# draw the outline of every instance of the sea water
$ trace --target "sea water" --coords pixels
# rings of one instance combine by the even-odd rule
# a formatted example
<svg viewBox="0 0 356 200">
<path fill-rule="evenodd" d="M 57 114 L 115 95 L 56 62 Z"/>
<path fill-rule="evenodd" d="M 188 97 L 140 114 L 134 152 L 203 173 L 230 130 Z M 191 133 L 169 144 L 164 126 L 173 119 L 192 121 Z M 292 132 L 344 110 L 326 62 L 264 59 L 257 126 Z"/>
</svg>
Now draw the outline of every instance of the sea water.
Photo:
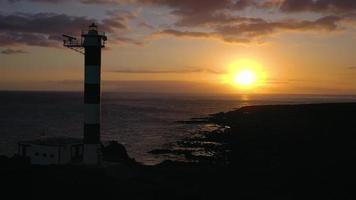
<svg viewBox="0 0 356 200">
<path fill-rule="evenodd" d="M 208 130 L 214 126 L 207 124 L 190 124 L 176 123 L 193 118 L 205 117 L 210 114 L 229 111 L 243 106 L 254 105 L 277 104 L 319 103 L 334 102 L 356 102 L 356 96 L 326 96 L 304 95 L 221 95 L 211 96 L 159 94 L 119 93 L 102 93 L 101 138 L 106 141 L 115 140 L 123 144 L 127 149 L 129 155 L 138 161 L 147 164 L 155 164 L 161 162 L 165 157 L 147 153 L 154 149 L 168 148 L 177 141 L 190 136 L 203 129 Z M 83 132 L 83 94 L 79 92 L 40 92 L 2 91 L 0 95 L 0 155 L 13 155 L 17 150 L 17 145 L 19 141 L 35 139 L 40 137 L 65 136 L 82 138 Z"/>
</svg>

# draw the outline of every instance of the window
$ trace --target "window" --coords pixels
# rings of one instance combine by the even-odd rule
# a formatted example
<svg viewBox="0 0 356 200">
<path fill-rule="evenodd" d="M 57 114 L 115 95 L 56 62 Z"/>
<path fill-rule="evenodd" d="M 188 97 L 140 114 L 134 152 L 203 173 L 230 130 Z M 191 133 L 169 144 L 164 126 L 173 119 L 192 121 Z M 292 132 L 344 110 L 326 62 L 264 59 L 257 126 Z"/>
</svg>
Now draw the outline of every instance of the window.
<svg viewBox="0 0 356 200">
<path fill-rule="evenodd" d="M 52 154 L 50 154 L 50 158 L 54 158 L 54 155 Z"/>
<path fill-rule="evenodd" d="M 44 152 L 43 157 L 47 157 L 47 154 L 45 153 Z"/>
<path fill-rule="evenodd" d="M 39 156 L 39 153 L 37 152 L 36 151 L 35 156 Z"/>
</svg>

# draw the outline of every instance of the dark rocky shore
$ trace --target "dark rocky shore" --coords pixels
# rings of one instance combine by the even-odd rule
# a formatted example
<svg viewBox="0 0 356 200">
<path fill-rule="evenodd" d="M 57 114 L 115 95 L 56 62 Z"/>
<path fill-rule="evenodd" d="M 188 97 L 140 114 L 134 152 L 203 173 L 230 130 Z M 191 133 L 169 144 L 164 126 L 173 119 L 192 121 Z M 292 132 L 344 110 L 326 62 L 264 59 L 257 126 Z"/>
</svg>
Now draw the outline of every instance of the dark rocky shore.
<svg viewBox="0 0 356 200">
<path fill-rule="evenodd" d="M 135 162 L 121 154 L 120 164 L 112 164 L 104 167 L 64 166 L 53 166 L 45 167 L 29 165 L 27 161 L 20 158 L 0 157 L 0 180 L 2 184 L 2 194 L 8 193 L 13 197 L 22 196 L 44 198 L 70 198 L 149 199 L 302 199 L 355 199 L 356 159 L 356 103 L 334 104 L 257 106 L 239 108 L 235 111 L 214 114 L 205 119 L 198 119 L 200 123 L 215 123 L 224 128 L 211 132 L 205 132 L 177 142 L 178 149 L 166 149 L 156 150 L 151 153 L 158 154 L 179 154 L 184 156 L 192 162 L 179 162 L 167 161 L 155 166 L 145 166 Z M 107 155 L 106 160 L 117 161 L 113 155 Z"/>
</svg>

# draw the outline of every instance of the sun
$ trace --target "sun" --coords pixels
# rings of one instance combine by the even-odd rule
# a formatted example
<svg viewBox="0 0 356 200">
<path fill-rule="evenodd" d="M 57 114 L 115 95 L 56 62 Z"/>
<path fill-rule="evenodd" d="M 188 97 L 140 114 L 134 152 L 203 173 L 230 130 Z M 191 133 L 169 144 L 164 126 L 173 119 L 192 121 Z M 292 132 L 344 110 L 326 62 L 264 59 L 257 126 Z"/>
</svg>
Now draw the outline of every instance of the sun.
<svg viewBox="0 0 356 200">
<path fill-rule="evenodd" d="M 253 85 L 256 81 L 256 75 L 253 71 L 249 70 L 244 70 L 242 71 L 237 73 L 234 78 L 234 83 L 237 84 L 245 86 L 249 86 Z"/>
<path fill-rule="evenodd" d="M 221 76 L 223 84 L 224 83 L 232 86 L 235 88 L 243 90 L 250 90 L 250 91 L 258 89 L 264 86 L 265 85 L 266 75 L 265 71 L 260 63 L 257 62 L 253 60 L 243 59 L 239 59 L 241 60 L 236 60 L 230 63 L 227 68 L 227 72 Z"/>
</svg>

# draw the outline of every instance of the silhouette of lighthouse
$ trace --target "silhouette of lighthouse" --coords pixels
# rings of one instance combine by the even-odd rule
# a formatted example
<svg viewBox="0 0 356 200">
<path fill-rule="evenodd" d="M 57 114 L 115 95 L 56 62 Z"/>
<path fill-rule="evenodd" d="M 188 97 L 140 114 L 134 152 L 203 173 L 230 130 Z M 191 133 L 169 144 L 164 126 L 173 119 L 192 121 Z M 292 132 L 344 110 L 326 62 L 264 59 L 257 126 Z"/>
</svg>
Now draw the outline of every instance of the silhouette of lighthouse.
<svg viewBox="0 0 356 200">
<path fill-rule="evenodd" d="M 101 151 L 100 130 L 101 84 L 101 49 L 105 47 L 105 42 L 107 38 L 104 33 L 100 33 L 96 24 L 94 23 L 89 26 L 89 30 L 86 32 L 82 32 L 80 41 L 76 38 L 71 36 L 65 35 L 64 46 L 84 54 L 85 71 L 84 102 L 84 137 L 83 141 L 84 145 L 83 150 L 83 162 L 86 164 L 99 164 L 101 160 Z"/>
</svg>

